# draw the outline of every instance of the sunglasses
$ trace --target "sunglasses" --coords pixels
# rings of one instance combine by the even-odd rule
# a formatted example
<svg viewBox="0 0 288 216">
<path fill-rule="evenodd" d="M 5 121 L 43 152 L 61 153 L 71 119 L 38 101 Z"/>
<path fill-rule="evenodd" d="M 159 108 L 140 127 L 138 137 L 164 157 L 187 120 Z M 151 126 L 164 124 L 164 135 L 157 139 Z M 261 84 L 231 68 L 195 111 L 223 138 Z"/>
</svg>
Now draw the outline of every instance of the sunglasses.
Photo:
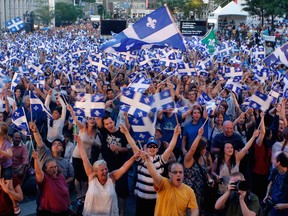
<svg viewBox="0 0 288 216">
<path fill-rule="evenodd" d="M 147 148 L 158 148 L 158 146 L 154 145 L 148 145 Z"/>
</svg>

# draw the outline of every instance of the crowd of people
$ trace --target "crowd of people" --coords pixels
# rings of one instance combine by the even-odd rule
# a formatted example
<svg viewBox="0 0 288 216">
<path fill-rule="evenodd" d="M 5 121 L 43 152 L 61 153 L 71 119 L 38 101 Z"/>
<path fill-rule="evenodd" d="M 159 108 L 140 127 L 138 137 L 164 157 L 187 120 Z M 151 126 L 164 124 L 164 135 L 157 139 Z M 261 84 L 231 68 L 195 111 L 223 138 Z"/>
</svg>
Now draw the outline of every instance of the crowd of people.
<svg viewBox="0 0 288 216">
<path fill-rule="evenodd" d="M 128 183 L 128 170 L 134 171 L 136 204 L 135 209 L 136 215 L 214 215 L 259 215 L 282 216 L 288 215 L 288 108 L 285 94 L 278 94 L 267 110 L 249 106 L 245 100 L 258 92 L 268 95 L 276 85 L 283 91 L 284 76 L 288 73 L 288 66 L 280 62 L 272 67 L 265 80 L 255 80 L 255 67 L 262 65 L 262 59 L 253 59 L 251 54 L 247 54 L 241 47 L 263 46 L 269 49 L 270 44 L 261 39 L 263 34 L 278 34 L 276 40 L 268 54 L 286 42 L 288 30 L 287 24 L 281 23 L 275 28 L 266 26 L 244 37 L 232 36 L 233 31 L 222 34 L 218 31 L 218 39 L 223 43 L 227 39 L 236 39 L 235 48 L 225 57 L 210 56 L 212 64 L 206 67 L 207 74 L 168 74 L 161 72 L 171 66 L 160 65 L 160 72 L 151 65 L 145 68 L 129 55 L 120 66 L 111 62 L 105 67 L 108 71 L 91 70 L 85 62 L 91 62 L 91 54 L 98 54 L 99 60 L 107 58 L 109 54 L 100 53 L 98 45 L 104 41 L 91 22 L 86 21 L 79 24 L 26 34 L 22 33 L 11 34 L 7 32 L 0 35 L 0 66 L 1 70 L 0 121 L 0 215 L 18 215 L 21 211 L 19 204 L 23 199 L 23 192 L 29 180 L 35 179 L 34 185 L 28 184 L 29 187 L 37 187 L 37 215 L 69 215 L 71 202 L 69 193 L 75 189 L 77 196 L 78 215 L 125 215 L 125 201 L 130 195 Z M 179 109 L 167 108 L 156 111 L 155 134 L 146 140 L 139 140 L 132 128 L 130 119 L 131 115 L 121 109 L 121 91 L 132 83 L 133 74 L 139 73 L 151 82 L 142 93 L 150 96 L 169 89 L 173 101 L 178 105 Z M 105 115 L 100 117 L 82 116 L 75 110 L 75 104 L 81 93 L 103 96 L 105 103 Z M 232 90 L 226 86 L 227 79 L 220 79 L 220 67 L 242 67 L 241 92 Z M 23 129 L 17 132 L 12 116 L 18 108 L 23 108 L 29 127 L 30 135 L 26 136 Z M 192 47 L 181 54 L 185 62 L 191 62 L 195 64 L 203 59 L 203 52 Z M 31 109 L 31 95 L 31 91 L 43 101 L 51 117 L 44 112 Z M 207 112 L 207 106 L 198 100 L 203 93 L 218 101 L 212 113 Z M 45 83 L 39 82 L 43 74 Z M 35 66 L 42 68 L 35 73 Z M 22 75 L 18 80 L 14 79 L 18 74 Z M 86 101 L 88 110 L 90 103 Z M 64 60 L 65 55 L 71 56 Z M 238 61 L 232 61 L 236 56 Z"/>
</svg>

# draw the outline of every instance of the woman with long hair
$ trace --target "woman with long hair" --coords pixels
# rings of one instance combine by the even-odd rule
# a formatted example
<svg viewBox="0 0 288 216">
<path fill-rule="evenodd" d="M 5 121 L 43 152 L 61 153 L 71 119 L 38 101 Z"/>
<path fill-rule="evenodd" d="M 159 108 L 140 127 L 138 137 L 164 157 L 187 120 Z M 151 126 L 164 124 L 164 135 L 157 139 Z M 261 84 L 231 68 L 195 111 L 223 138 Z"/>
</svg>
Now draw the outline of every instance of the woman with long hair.
<svg viewBox="0 0 288 216">
<path fill-rule="evenodd" d="M 100 147 L 101 145 L 101 141 L 100 143 L 99 136 L 97 139 L 98 132 L 97 128 L 96 119 L 94 118 L 88 118 L 85 124 L 81 123 L 75 115 L 74 111 L 70 105 L 67 105 L 67 108 L 70 112 L 74 121 L 79 128 L 79 136 L 82 141 L 84 149 L 89 160 L 90 158 L 91 160 L 91 150 L 93 145 L 99 146 Z M 87 189 L 88 179 L 87 175 L 85 175 L 85 172 L 82 159 L 79 150 L 78 145 L 76 145 L 73 151 L 72 156 L 72 161 L 74 169 L 75 175 L 75 186 L 77 194 L 77 198 L 78 204 L 80 204 L 84 201 L 84 197 L 86 193 Z"/>
<path fill-rule="evenodd" d="M 201 213 L 203 201 L 204 201 L 204 193 L 205 187 L 210 179 L 211 180 L 212 180 L 209 174 L 208 173 L 207 167 L 208 161 L 209 159 L 205 156 L 207 144 L 207 139 L 203 138 L 202 137 L 204 130 L 203 126 L 198 130 L 198 134 L 196 138 L 190 148 L 185 155 L 184 160 L 184 180 L 183 182 L 189 186 L 194 190 L 196 197 L 200 213 Z"/>
<path fill-rule="evenodd" d="M 210 150 L 212 142 L 212 141 L 216 135 L 222 133 L 223 131 L 224 114 L 218 111 L 214 113 L 214 117 L 210 119 L 208 129 L 208 150 Z"/>
<path fill-rule="evenodd" d="M 222 194 L 227 190 L 227 186 L 229 182 L 230 178 L 229 177 L 231 173 L 235 172 L 239 172 L 239 166 L 241 161 L 252 145 L 254 141 L 258 136 L 260 131 L 256 130 L 255 130 L 252 137 L 251 138 L 244 147 L 244 148 L 239 151 L 239 152 L 234 150 L 233 145 L 230 143 L 225 143 L 220 150 L 218 157 L 214 162 L 212 170 L 212 174 L 215 178 L 217 183 L 218 183 L 218 194 Z"/>
</svg>

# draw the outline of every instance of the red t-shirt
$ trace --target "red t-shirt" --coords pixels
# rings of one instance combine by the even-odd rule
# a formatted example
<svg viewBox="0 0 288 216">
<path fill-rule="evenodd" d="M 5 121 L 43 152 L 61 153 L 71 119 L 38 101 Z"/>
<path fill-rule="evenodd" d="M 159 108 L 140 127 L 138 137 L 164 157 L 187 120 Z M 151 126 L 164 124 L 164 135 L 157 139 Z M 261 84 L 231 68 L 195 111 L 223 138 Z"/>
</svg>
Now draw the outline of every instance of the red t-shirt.
<svg viewBox="0 0 288 216">
<path fill-rule="evenodd" d="M 14 212 L 12 200 L 10 199 L 9 195 L 4 192 L 0 186 L 0 215 L 14 215 Z M 15 176 L 13 176 L 13 187 L 15 188 L 20 184 L 20 180 Z"/>
<path fill-rule="evenodd" d="M 258 146 L 255 142 L 254 144 L 254 155 L 255 161 L 253 169 L 253 172 L 260 175 L 265 175 L 269 174 L 270 167 L 271 161 L 272 150 L 270 149 L 267 150 L 264 144 L 263 144 L 260 146 Z"/>
<path fill-rule="evenodd" d="M 55 178 L 50 177 L 46 174 L 45 174 L 43 182 L 39 184 L 40 196 L 40 210 L 43 210 L 57 213 L 58 212 L 68 211 L 69 201 L 69 191 L 68 186 L 64 177 L 61 173 Z"/>
</svg>

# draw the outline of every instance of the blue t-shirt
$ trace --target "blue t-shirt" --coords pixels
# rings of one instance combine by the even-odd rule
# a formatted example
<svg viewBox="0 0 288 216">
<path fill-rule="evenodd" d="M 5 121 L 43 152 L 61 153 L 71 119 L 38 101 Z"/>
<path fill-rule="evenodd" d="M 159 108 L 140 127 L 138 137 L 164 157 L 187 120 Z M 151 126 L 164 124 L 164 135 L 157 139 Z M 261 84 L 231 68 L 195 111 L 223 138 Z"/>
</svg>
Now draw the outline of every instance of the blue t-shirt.
<svg viewBox="0 0 288 216">
<path fill-rule="evenodd" d="M 188 144 L 187 142 L 186 146 L 187 151 L 191 146 L 193 142 L 197 136 L 198 135 L 198 131 L 205 121 L 205 118 L 201 117 L 203 118 L 200 118 L 197 124 L 189 123 L 184 127 L 183 136 L 187 136 L 187 138 Z M 203 135 L 207 140 L 208 138 L 208 124 L 206 123 L 204 127 L 204 131 Z"/>
<path fill-rule="evenodd" d="M 174 130 L 177 124 L 176 114 L 174 114 L 169 117 L 165 114 L 163 112 L 162 117 L 161 121 L 160 119 L 159 121 L 161 129 L 162 135 L 161 141 L 165 141 L 169 143 L 170 143 L 174 133 Z M 176 148 L 181 148 L 181 144 L 182 140 L 181 136 L 178 136 L 177 142 L 176 144 Z M 177 114 L 178 122 L 180 125 L 182 122 L 182 118 L 181 114 Z"/>
</svg>

